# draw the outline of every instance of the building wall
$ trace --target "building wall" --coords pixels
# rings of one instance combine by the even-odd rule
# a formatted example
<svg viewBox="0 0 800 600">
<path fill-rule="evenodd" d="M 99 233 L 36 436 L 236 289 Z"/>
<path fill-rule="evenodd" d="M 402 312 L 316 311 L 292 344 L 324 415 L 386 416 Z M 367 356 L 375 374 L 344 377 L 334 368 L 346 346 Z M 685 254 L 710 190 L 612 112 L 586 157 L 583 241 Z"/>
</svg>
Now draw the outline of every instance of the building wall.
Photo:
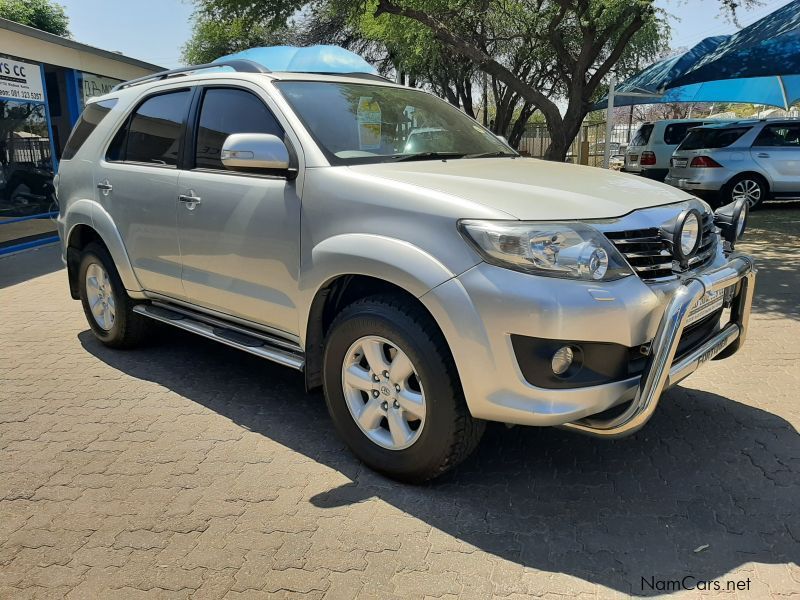
<svg viewBox="0 0 800 600">
<path fill-rule="evenodd" d="M 121 56 L 116 59 L 59 43 L 60 40 L 44 40 L 0 27 L 0 53 L 21 57 L 30 62 L 40 62 L 69 68 L 123 80 L 127 80 L 143 76 L 161 69 L 154 65 L 144 66 L 123 61 Z M 59 36 L 49 36 L 55 38 Z"/>
<path fill-rule="evenodd" d="M 76 42 L 0 19 L 0 62 L 9 60 L 24 64 L 26 72 L 21 84 L 7 80 L 0 102 L 0 255 L 57 240 L 54 219 L 57 213 L 57 205 L 50 183 L 67 139 L 88 98 L 106 93 L 114 84 L 162 70 L 156 66 L 114 53 L 83 45 Z M 39 91 L 37 82 L 40 76 L 42 85 Z M 7 76 L 14 77 L 13 68 Z"/>
</svg>

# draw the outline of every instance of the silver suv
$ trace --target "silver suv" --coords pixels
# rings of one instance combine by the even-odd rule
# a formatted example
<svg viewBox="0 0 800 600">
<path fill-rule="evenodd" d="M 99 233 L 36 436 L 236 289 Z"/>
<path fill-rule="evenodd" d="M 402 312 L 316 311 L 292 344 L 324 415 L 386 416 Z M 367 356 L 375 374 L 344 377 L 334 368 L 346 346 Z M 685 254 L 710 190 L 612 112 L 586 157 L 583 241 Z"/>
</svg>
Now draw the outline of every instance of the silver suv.
<svg viewBox="0 0 800 600">
<path fill-rule="evenodd" d="M 670 172 L 664 182 L 706 197 L 712 202 L 724 204 L 744 198 L 751 209 L 758 207 L 766 198 L 800 196 L 800 119 L 760 120 L 740 121 L 723 125 L 710 125 L 693 129 L 672 155 Z"/>
<path fill-rule="evenodd" d="M 436 476 L 464 459 L 479 441 L 486 421 L 538 426 L 557 426 L 609 438 L 631 434 L 648 422 L 664 389 L 677 383 L 708 360 L 733 354 L 745 340 L 755 274 L 750 258 L 730 255 L 747 217 L 742 202 L 713 214 L 705 203 L 672 187 L 613 172 L 523 158 L 465 114 L 435 96 L 372 76 L 269 72 L 257 63 L 233 61 L 228 72 L 200 67 L 167 72 L 124 84 L 89 103 L 68 142 L 56 183 L 60 204 L 59 227 L 72 297 L 80 299 L 92 331 L 103 344 L 123 349 L 147 340 L 149 323 L 159 321 L 302 371 L 308 389 L 322 387 L 335 428 L 357 456 L 374 469 L 412 483 Z"/>
</svg>

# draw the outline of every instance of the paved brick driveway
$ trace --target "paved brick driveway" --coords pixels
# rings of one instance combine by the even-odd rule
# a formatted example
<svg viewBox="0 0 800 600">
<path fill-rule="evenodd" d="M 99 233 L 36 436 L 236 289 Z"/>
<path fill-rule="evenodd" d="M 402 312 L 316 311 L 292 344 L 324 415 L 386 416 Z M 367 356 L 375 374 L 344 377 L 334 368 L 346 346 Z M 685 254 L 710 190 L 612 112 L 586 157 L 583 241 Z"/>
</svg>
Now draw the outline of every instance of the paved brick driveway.
<svg viewBox="0 0 800 600">
<path fill-rule="evenodd" d="M 684 577 L 751 583 L 749 591 L 724 597 L 781 598 L 800 594 L 800 411 L 798 407 L 800 318 L 798 302 L 800 209 L 796 206 L 768 210 L 755 217 L 748 248 L 760 258 L 761 278 L 750 341 L 743 352 L 728 361 L 712 363 L 667 395 L 657 415 L 644 431 L 626 441 L 604 442 L 555 430 L 491 427 L 477 454 L 454 473 L 426 487 L 399 486 L 360 467 L 334 435 L 320 395 L 304 396 L 299 375 L 236 351 L 175 332 L 142 351 L 116 352 L 103 348 L 89 335 L 79 305 L 68 299 L 64 272 L 54 272 L 0 289 L 0 598 L 162 598 L 362 597 L 366 598 L 611 597 L 652 593 L 641 578 L 658 587 Z M 0 278 L 18 282 L 7 259 L 0 261 Z M 47 251 L 27 257 L 40 271 Z"/>
</svg>

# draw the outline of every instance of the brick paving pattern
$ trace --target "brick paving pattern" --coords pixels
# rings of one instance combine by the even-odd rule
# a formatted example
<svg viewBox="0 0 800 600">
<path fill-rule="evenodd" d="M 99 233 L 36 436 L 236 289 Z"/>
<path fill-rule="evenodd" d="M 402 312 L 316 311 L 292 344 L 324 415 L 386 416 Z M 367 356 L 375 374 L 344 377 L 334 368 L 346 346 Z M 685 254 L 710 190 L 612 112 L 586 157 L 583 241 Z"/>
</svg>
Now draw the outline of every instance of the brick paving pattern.
<svg viewBox="0 0 800 600">
<path fill-rule="evenodd" d="M 423 487 L 400 486 L 361 467 L 335 436 L 320 395 L 306 395 L 298 373 L 174 330 L 159 335 L 148 349 L 123 352 L 104 349 L 89 333 L 79 304 L 69 299 L 63 270 L 21 281 L 0 289 L 0 598 L 441 598 L 612 598 L 663 593 L 675 598 L 699 596 L 697 591 L 649 590 L 642 578 L 659 585 L 689 575 L 701 580 L 750 581 L 750 591 L 701 593 L 733 599 L 800 596 L 800 463 L 799 352 L 800 206 L 788 204 L 754 215 L 746 249 L 758 257 L 761 273 L 750 338 L 743 351 L 729 360 L 711 363 L 667 394 L 651 424 L 633 438 L 610 443 L 552 429 L 490 427 L 477 453 L 454 473 Z"/>
</svg>

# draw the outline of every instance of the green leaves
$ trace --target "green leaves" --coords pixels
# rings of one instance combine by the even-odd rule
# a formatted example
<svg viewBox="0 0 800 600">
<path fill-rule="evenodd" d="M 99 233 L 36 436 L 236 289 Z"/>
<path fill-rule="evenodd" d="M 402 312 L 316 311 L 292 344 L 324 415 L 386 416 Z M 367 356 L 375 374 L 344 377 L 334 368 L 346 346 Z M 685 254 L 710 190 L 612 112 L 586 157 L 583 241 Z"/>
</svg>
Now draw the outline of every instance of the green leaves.
<svg viewBox="0 0 800 600">
<path fill-rule="evenodd" d="M 69 29 L 69 19 L 66 14 L 63 7 L 49 0 L 0 0 L 0 17 L 50 33 L 64 37 L 71 37 Z"/>
</svg>

